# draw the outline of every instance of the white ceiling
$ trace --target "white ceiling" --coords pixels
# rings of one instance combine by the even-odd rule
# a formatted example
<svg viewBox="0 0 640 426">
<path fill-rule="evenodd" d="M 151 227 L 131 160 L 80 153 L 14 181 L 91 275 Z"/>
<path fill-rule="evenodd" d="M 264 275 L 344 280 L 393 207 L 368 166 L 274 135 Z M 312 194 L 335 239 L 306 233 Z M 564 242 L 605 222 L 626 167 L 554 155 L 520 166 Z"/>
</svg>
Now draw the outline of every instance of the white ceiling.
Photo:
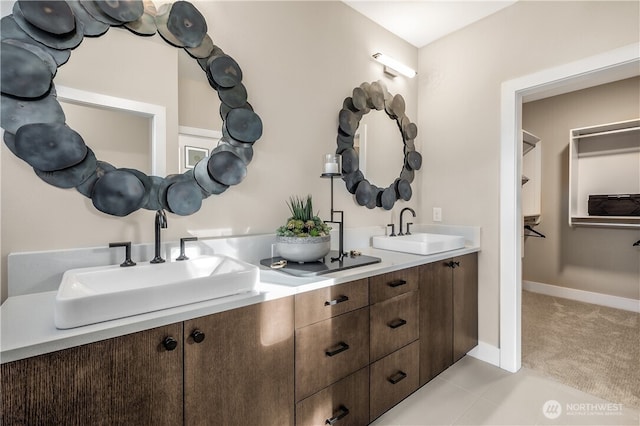
<svg viewBox="0 0 640 426">
<path fill-rule="evenodd" d="M 469 1 L 447 0 L 442 1 L 428 0 L 402 1 L 391 0 L 381 1 L 356 1 L 342 1 L 354 9 L 380 25 L 418 48 L 422 47 L 446 35 L 464 27 L 515 3 L 518 0 L 504 1 L 496 1 L 474 0 Z"/>
</svg>

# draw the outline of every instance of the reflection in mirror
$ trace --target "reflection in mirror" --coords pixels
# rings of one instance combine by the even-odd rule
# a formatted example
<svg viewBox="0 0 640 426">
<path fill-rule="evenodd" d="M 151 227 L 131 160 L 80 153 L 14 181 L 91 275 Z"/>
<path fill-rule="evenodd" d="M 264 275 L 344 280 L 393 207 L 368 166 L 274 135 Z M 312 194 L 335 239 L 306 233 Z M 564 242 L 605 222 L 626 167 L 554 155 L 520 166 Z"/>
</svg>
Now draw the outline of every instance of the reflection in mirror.
<svg viewBox="0 0 640 426">
<path fill-rule="evenodd" d="M 195 128 L 207 129 L 217 131 L 221 131 L 223 122 L 220 113 L 220 108 L 221 104 L 219 98 L 213 94 L 209 85 L 206 75 L 199 64 L 186 54 L 179 54 L 178 59 L 178 105 L 179 125 Z"/>
<path fill-rule="evenodd" d="M 82 135 L 92 135 L 92 139 L 84 142 L 91 146 L 98 158 L 111 164 L 129 168 L 134 168 L 151 175 L 162 176 L 166 175 L 166 116 L 165 107 L 61 86 L 57 87 L 58 98 L 65 112 L 67 124 Z"/>
<path fill-rule="evenodd" d="M 150 176 L 152 163 L 150 153 L 150 121 L 145 117 L 127 114 L 120 111 L 100 109 L 91 106 L 77 105 L 65 102 L 60 102 L 65 112 L 67 124 L 82 135 L 90 144 L 96 156 L 110 164 L 115 164 L 137 169 Z"/>
<path fill-rule="evenodd" d="M 360 147 L 358 151 L 360 169 L 370 182 L 374 185 L 384 186 L 398 177 L 403 167 L 404 159 L 402 138 L 396 122 L 388 117 L 383 111 L 372 110 L 362 117 L 354 142 L 354 148 L 359 141 Z"/>
<path fill-rule="evenodd" d="M 180 126 L 178 139 L 179 149 L 179 163 L 180 173 L 184 173 L 190 168 L 194 168 L 195 164 L 201 159 L 197 158 L 188 158 L 194 152 L 202 152 L 205 157 L 209 155 L 219 143 L 223 136 L 222 132 L 205 129 L 196 128 L 184 126 Z"/>
</svg>

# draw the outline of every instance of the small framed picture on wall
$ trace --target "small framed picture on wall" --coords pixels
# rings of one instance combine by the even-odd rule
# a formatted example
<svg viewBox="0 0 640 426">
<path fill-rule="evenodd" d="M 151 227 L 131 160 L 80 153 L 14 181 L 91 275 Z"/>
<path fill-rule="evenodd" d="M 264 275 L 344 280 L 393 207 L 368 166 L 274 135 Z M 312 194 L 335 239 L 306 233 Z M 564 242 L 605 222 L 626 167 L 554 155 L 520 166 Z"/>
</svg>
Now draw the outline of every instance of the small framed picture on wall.
<svg viewBox="0 0 640 426">
<path fill-rule="evenodd" d="M 190 146 L 184 146 L 184 169 L 193 169 L 198 162 L 209 155 L 209 151 L 208 149 Z"/>
<path fill-rule="evenodd" d="M 202 159 L 207 157 L 210 153 L 218 144 L 223 135 L 222 132 L 208 129 L 195 128 L 191 127 L 179 126 L 178 145 L 179 155 L 178 161 L 180 173 L 184 173 L 189 169 L 193 169 L 196 164 Z"/>
</svg>

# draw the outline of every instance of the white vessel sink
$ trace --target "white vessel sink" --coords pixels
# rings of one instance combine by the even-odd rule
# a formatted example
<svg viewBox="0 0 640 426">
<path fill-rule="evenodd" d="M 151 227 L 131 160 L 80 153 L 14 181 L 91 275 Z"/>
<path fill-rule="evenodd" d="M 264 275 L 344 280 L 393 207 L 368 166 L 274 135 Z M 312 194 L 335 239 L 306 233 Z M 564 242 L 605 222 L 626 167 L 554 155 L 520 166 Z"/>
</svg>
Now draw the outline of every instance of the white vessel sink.
<svg viewBox="0 0 640 426">
<path fill-rule="evenodd" d="M 60 329 L 71 328 L 158 310 L 252 291 L 256 289 L 259 278 L 259 267 L 226 256 L 214 255 L 180 261 L 157 264 L 143 263 L 131 267 L 109 266 L 67 270 L 64 274 L 55 299 L 55 326 Z"/>
<path fill-rule="evenodd" d="M 459 236 L 424 233 L 414 233 L 416 234 L 397 236 L 373 236 L 373 247 L 375 248 L 408 253 L 424 255 L 428 255 L 446 251 L 464 248 L 465 244 L 465 237 Z"/>
</svg>

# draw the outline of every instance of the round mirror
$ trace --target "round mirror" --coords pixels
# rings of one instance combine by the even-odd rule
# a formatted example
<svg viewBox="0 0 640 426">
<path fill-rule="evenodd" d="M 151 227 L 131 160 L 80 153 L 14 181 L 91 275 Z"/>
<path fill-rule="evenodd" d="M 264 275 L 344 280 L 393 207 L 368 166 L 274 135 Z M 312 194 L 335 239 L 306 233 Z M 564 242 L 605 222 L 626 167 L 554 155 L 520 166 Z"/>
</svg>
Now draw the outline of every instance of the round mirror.
<svg viewBox="0 0 640 426">
<path fill-rule="evenodd" d="M 357 203 L 368 208 L 380 207 L 387 210 L 392 209 L 396 201 L 401 199 L 407 201 L 412 197 L 411 183 L 414 179 L 415 171 L 421 168 L 422 158 L 415 148 L 415 139 L 417 135 L 417 126 L 409 120 L 405 113 L 405 102 L 401 95 L 391 95 L 381 81 L 365 83 L 353 89 L 352 96 L 346 98 L 340 111 L 336 153 L 342 154 L 342 171 L 347 190 L 353 194 Z M 378 123 L 377 117 L 367 115 L 373 110 L 385 112 L 391 127 Z M 396 143 L 398 132 L 403 142 L 403 150 L 392 147 Z M 390 146 L 398 155 L 388 154 Z M 388 171 L 400 170 L 399 175 Z M 376 176 L 370 180 L 366 177 Z M 377 186 L 382 183 L 387 186 Z"/>
<path fill-rule="evenodd" d="M 152 2 L 140 0 L 123 2 L 45 1 L 33 2 L 17 0 L 11 15 L 2 18 L 1 126 L 4 130 L 4 142 L 13 153 L 33 167 L 36 174 L 47 183 L 62 188 L 74 188 L 92 200 L 94 206 L 104 213 L 116 216 L 125 216 L 141 208 L 152 210 L 165 209 L 177 215 L 189 215 L 199 211 L 203 199 L 213 194 L 219 194 L 244 179 L 247 166 L 253 156 L 253 144 L 262 136 L 262 121 L 247 101 L 248 95 L 242 81 L 242 72 L 238 64 L 213 43 L 207 32 L 207 24 L 201 13 L 189 2 L 181 1 L 163 5 L 157 10 Z M 220 109 L 223 137 L 213 152 L 184 174 L 164 177 L 150 176 L 136 169 L 120 168 L 98 159 L 77 131 L 70 127 L 56 94 L 54 79 L 57 69 L 69 60 L 71 50 L 77 47 L 85 36 L 98 37 L 104 35 L 111 26 L 123 27 L 139 36 L 152 36 L 157 33 L 171 46 L 183 49 L 199 65 L 221 102 Z"/>
</svg>

